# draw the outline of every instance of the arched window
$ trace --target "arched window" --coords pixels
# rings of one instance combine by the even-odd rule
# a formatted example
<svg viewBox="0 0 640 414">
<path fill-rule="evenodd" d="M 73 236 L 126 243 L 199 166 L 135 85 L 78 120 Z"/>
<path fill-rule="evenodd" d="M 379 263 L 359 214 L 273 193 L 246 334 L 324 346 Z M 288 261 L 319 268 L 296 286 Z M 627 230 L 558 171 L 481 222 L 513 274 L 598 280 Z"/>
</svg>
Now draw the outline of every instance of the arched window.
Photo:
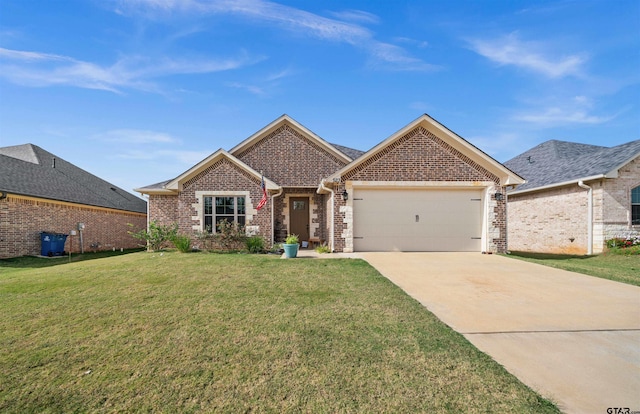
<svg viewBox="0 0 640 414">
<path fill-rule="evenodd" d="M 632 225 L 640 225 L 640 186 L 631 189 L 631 213 Z"/>
</svg>

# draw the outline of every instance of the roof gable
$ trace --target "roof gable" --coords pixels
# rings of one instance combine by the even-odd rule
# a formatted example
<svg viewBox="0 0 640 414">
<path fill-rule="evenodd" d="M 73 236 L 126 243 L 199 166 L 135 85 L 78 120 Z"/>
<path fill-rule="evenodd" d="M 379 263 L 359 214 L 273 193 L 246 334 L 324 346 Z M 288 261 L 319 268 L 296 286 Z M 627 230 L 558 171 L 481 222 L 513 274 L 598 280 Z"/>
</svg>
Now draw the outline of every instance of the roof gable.
<svg viewBox="0 0 640 414">
<path fill-rule="evenodd" d="M 507 166 L 525 178 L 528 182 L 518 188 L 517 192 L 557 186 L 579 181 L 600 178 L 616 178 L 618 169 L 640 155 L 640 140 L 633 141 L 614 147 L 607 147 L 554 140 L 549 140 L 536 146 L 506 162 Z"/>
<path fill-rule="evenodd" d="M 353 161 L 348 155 L 324 140 L 310 130 L 299 123 L 289 116 L 285 114 L 272 122 L 237 145 L 228 152 L 236 157 L 245 152 L 252 146 L 271 134 L 271 133 L 285 125 L 290 126 L 313 144 L 318 146 L 330 154 L 346 163 Z"/>
<path fill-rule="evenodd" d="M 0 148 L 0 190 L 20 195 L 128 211 L 146 213 L 146 202 L 138 197 L 96 176 L 89 173 L 35 145 L 26 144 L 17 146 Z"/>
<path fill-rule="evenodd" d="M 172 180 L 164 183 L 159 183 L 163 187 L 151 186 L 135 190 L 144 193 L 171 193 L 182 190 L 183 184 L 193 178 L 217 162 L 222 159 L 226 159 L 239 168 L 245 171 L 250 175 L 260 180 L 262 175 L 223 149 L 220 149 L 202 161 Z M 281 188 L 276 183 L 265 177 L 265 186 L 267 190 L 278 190 Z"/>
<path fill-rule="evenodd" d="M 328 181 L 339 180 L 350 172 L 373 159 L 416 129 L 422 128 L 435 136 L 467 158 L 498 178 L 501 185 L 518 185 L 524 182 L 522 178 L 491 157 L 474 146 L 426 114 L 424 114 L 371 149 L 336 173 L 328 177 Z"/>
</svg>

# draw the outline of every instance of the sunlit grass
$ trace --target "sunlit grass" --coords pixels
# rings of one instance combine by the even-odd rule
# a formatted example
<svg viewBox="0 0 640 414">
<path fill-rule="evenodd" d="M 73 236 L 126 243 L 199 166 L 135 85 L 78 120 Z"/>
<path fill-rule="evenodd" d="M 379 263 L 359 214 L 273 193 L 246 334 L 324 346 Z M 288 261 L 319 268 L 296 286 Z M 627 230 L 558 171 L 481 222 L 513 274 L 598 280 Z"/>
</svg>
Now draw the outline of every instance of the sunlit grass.
<svg viewBox="0 0 640 414">
<path fill-rule="evenodd" d="M 571 271 L 625 283 L 633 285 L 640 286 L 640 256 L 634 255 L 629 256 L 612 254 L 605 254 L 590 256 L 559 255 L 540 253 L 517 252 L 511 252 L 510 257 Z"/>
<path fill-rule="evenodd" d="M 136 253 L 128 255 L 47 267 L 0 267 L 0 412 L 22 413 L 35 412 L 385 412 L 558 412 L 554 406 L 537 395 L 382 276 L 361 260 L 281 260 L 274 256 L 159 253 Z"/>
</svg>

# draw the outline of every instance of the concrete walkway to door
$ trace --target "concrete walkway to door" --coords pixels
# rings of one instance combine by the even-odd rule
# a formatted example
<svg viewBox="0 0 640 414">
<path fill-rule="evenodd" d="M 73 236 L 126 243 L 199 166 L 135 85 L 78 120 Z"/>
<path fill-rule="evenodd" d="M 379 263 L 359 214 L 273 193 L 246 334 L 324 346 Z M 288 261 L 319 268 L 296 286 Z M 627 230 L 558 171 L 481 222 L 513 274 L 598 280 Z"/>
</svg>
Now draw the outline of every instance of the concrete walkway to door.
<svg viewBox="0 0 640 414">
<path fill-rule="evenodd" d="M 489 355 L 524 383 L 558 405 L 566 413 L 606 413 L 608 407 L 626 407 L 640 412 L 640 288 L 500 256 L 475 253 L 358 253 L 358 257 L 365 259 L 381 273 L 425 306 L 446 324 L 462 334 L 479 349 Z"/>
</svg>

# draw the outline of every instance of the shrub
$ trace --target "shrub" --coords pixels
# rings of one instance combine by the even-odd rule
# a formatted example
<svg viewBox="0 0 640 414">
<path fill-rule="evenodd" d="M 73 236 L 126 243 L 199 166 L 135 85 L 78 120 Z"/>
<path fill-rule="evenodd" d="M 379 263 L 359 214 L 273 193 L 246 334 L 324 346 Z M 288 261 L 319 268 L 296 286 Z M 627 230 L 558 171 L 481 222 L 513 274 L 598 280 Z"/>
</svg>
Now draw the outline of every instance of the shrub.
<svg viewBox="0 0 640 414">
<path fill-rule="evenodd" d="M 178 250 L 183 253 L 186 253 L 191 251 L 191 239 L 189 236 L 185 235 L 177 235 L 173 237 L 171 241 Z"/>
<path fill-rule="evenodd" d="M 625 255 L 640 255 L 640 236 L 634 235 L 635 236 L 622 237 L 618 237 L 606 240 L 606 245 L 610 253 L 614 254 Z"/>
<path fill-rule="evenodd" d="M 285 240 L 285 244 L 297 244 L 299 243 L 299 239 L 298 235 L 292 234 L 290 234 Z"/>
<path fill-rule="evenodd" d="M 264 239 L 260 236 L 253 236 L 246 239 L 246 246 L 247 250 L 251 253 L 262 253 L 264 250 L 265 242 L 264 244 Z"/>
<path fill-rule="evenodd" d="M 162 225 L 157 223 L 157 221 L 153 221 L 149 223 L 149 228 L 141 230 L 137 232 L 127 232 L 133 237 L 140 240 L 144 240 L 146 242 L 147 250 L 156 251 L 161 249 L 164 243 L 173 240 L 177 235 L 178 226 L 177 223 L 170 225 Z"/>
<path fill-rule="evenodd" d="M 199 243 L 199 248 L 203 250 L 239 251 L 244 248 L 247 238 L 245 231 L 244 226 L 238 225 L 234 223 L 224 220 L 218 223 L 215 234 L 207 231 L 197 233 L 196 237 Z"/>
<path fill-rule="evenodd" d="M 316 252 L 321 253 L 331 253 L 331 251 L 330 247 L 326 244 L 324 244 L 317 246 L 315 249 Z"/>
</svg>

